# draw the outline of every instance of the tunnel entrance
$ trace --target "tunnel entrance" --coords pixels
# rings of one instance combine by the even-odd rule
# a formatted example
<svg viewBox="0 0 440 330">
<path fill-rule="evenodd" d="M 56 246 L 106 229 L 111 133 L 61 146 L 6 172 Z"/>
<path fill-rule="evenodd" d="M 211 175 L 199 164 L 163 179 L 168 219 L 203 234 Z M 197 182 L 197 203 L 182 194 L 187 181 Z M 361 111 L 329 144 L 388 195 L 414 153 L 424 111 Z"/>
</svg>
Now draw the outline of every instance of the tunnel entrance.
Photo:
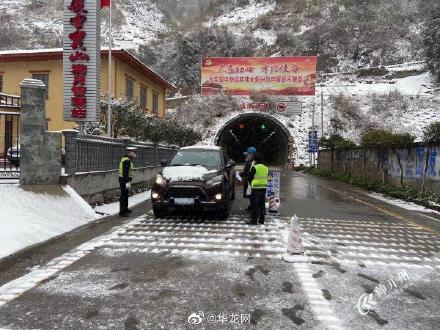
<svg viewBox="0 0 440 330">
<path fill-rule="evenodd" d="M 252 113 L 247 113 L 238 116 L 228 121 L 218 132 L 216 138 L 216 144 L 222 147 L 232 159 L 239 163 L 243 163 L 245 160 L 243 153 L 248 147 L 253 146 L 257 148 L 258 152 L 262 153 L 266 164 L 276 166 L 284 166 L 288 160 L 289 140 L 289 133 L 282 123 L 275 118 L 266 114 Z"/>
</svg>

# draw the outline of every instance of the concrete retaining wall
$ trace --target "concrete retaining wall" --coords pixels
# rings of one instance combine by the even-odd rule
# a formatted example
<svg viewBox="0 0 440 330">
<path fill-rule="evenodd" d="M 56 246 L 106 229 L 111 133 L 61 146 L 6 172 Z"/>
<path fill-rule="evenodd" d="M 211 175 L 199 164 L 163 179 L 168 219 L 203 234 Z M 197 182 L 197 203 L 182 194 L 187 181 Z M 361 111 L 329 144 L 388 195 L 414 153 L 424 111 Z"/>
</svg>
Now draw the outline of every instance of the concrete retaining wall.
<svg viewBox="0 0 440 330">
<path fill-rule="evenodd" d="M 333 170 L 336 173 L 348 173 L 356 176 L 369 178 L 376 180 L 383 180 L 387 183 L 397 186 L 401 186 L 401 177 L 403 168 L 403 184 L 414 187 L 421 192 L 423 185 L 425 190 L 440 193 L 440 146 L 433 146 L 415 145 L 407 149 L 397 150 L 388 150 L 381 152 L 377 150 L 372 150 L 356 149 L 350 150 L 320 151 L 318 159 L 318 168 L 329 171 Z"/>
<path fill-rule="evenodd" d="M 110 202 L 119 197 L 119 174 L 117 170 L 112 171 L 103 171 L 82 173 L 78 173 L 74 175 L 65 175 L 61 177 L 61 183 L 69 185 L 91 205 L 104 202 Z M 156 175 L 161 171 L 162 167 L 145 167 L 143 168 L 137 168 L 132 183 L 132 190 L 145 189 L 149 189 Z"/>
</svg>

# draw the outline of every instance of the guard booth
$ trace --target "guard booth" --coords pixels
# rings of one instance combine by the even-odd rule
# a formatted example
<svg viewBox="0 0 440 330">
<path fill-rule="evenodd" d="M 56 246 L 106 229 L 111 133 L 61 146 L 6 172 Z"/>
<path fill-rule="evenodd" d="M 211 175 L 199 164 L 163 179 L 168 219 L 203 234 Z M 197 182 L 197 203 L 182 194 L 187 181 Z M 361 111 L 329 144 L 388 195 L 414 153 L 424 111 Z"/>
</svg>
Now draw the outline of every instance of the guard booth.
<svg viewBox="0 0 440 330">
<path fill-rule="evenodd" d="M 20 111 L 21 107 L 20 100 L 20 96 L 11 95 L 0 93 L 0 184 L 19 179 L 20 167 Z"/>
</svg>

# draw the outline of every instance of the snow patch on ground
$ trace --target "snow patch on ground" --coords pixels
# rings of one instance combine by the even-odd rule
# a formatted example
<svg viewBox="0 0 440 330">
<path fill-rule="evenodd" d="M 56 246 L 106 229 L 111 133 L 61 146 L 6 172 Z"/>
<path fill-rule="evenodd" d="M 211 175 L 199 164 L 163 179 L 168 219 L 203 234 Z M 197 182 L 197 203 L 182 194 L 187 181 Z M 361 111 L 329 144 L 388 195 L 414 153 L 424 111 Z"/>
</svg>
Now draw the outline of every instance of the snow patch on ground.
<svg viewBox="0 0 440 330">
<path fill-rule="evenodd" d="M 368 193 L 367 195 L 374 198 L 385 202 L 389 204 L 397 206 L 403 208 L 407 210 L 420 212 L 425 213 L 440 214 L 440 212 L 436 211 L 414 203 L 388 197 L 378 193 Z"/>
<path fill-rule="evenodd" d="M 132 49 L 151 41 L 155 39 L 158 33 L 168 31 L 168 27 L 163 22 L 163 15 L 154 4 L 149 1 L 142 0 L 140 1 L 121 2 L 117 4 L 124 16 L 124 24 L 121 25 L 119 29 L 113 31 L 113 37 L 114 45 L 126 49 Z M 108 41 L 108 27 L 105 25 L 105 37 Z"/>
<path fill-rule="evenodd" d="M 277 39 L 277 35 L 275 31 L 272 30 L 258 29 L 254 31 L 253 36 L 256 38 L 264 40 L 265 43 L 269 46 L 271 46 L 275 44 Z"/>
<path fill-rule="evenodd" d="M 37 291 L 53 294 L 65 295 L 70 296 L 88 298 L 102 298 L 115 294 L 115 290 L 111 288 L 119 284 L 115 279 L 107 278 L 102 275 L 111 273 L 111 269 L 107 268 L 100 268 L 96 269 L 92 268 L 87 270 L 83 269 L 75 271 L 64 272 L 60 272 L 56 278 L 38 287 Z"/>
<path fill-rule="evenodd" d="M 128 49 L 132 49 L 151 41 L 155 39 L 158 33 L 164 32 L 168 31 L 168 27 L 163 21 L 164 16 L 153 3 L 147 0 L 132 0 L 128 2 L 120 1 L 113 3 L 113 45 L 117 47 L 122 47 Z M 30 35 L 42 35 L 50 39 L 52 44 L 58 44 L 62 41 L 63 25 L 63 12 L 58 4 L 55 0 L 47 0 L 48 3 L 41 6 L 30 7 L 26 1 L 8 0 L 0 0 L 0 12 L 4 12 L 18 18 L 14 20 L 14 28 L 24 30 Z M 108 45 L 108 9 L 103 9 L 101 16 L 101 30 L 102 44 Z M 35 44 L 28 47 L 33 48 L 37 47 L 48 48 L 45 44 Z M 55 34 L 58 40 L 52 40 Z"/>
<path fill-rule="evenodd" d="M 245 7 L 236 9 L 229 13 L 223 15 L 219 17 L 204 24 L 205 26 L 209 27 L 215 25 L 227 25 L 242 24 L 251 21 L 255 21 L 259 17 L 268 13 L 275 9 L 276 3 L 262 2 L 256 2 L 255 0 L 251 0 L 249 5 Z"/>
<path fill-rule="evenodd" d="M 432 77 L 428 72 L 417 75 L 392 80 L 378 79 L 367 79 L 359 80 L 354 78 L 343 79 L 339 76 L 330 79 L 324 83 L 320 84 L 319 92 L 323 91 L 326 94 L 340 94 L 338 93 L 360 96 L 358 95 L 381 94 L 387 94 L 391 92 L 398 92 L 404 95 L 412 96 L 423 95 L 429 95 L 431 90 L 430 86 L 433 84 Z M 395 70 L 399 72 L 403 70 Z"/>
<path fill-rule="evenodd" d="M 1 184 L 0 189 L 0 259 L 8 256 L 25 248 L 48 240 L 109 215 L 115 215 L 119 213 L 119 202 L 99 206 L 94 209 L 69 186 L 50 188 L 47 192 L 25 190 L 17 184 Z M 151 190 L 129 197 L 129 206 L 132 207 L 150 199 Z"/>
<path fill-rule="evenodd" d="M 303 34 L 309 30 L 313 28 L 313 26 L 311 26 L 301 25 L 298 32 L 294 33 L 294 36 L 299 36 Z"/>
<path fill-rule="evenodd" d="M 68 188 L 69 194 L 61 189 L 45 193 L 24 190 L 18 185 L 4 184 L 0 186 L 0 258 L 5 257 L 26 247 L 42 242 L 66 232 L 70 231 L 89 222 L 97 219 L 97 216 L 89 206 L 88 208 L 82 203 L 78 201 L 80 197 L 76 195 Z"/>
<path fill-rule="evenodd" d="M 115 202 L 113 203 L 105 204 L 98 206 L 95 207 L 94 210 L 96 212 L 103 215 L 115 215 L 119 213 L 119 202 Z M 142 203 L 149 200 L 151 197 L 151 190 L 146 191 L 129 197 L 129 208 Z"/>
</svg>

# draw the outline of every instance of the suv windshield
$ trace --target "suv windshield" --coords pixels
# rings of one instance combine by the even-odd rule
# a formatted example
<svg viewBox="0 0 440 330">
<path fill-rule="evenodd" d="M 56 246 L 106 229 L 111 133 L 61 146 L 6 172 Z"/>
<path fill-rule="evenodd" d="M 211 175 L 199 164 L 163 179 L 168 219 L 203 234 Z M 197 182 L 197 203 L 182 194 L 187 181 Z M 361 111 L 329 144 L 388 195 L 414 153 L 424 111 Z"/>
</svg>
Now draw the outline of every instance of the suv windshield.
<svg viewBox="0 0 440 330">
<path fill-rule="evenodd" d="M 194 165 L 201 165 L 206 167 L 215 168 L 221 167 L 221 157 L 219 151 L 209 150 L 179 150 L 170 163 L 169 166 Z"/>
</svg>

